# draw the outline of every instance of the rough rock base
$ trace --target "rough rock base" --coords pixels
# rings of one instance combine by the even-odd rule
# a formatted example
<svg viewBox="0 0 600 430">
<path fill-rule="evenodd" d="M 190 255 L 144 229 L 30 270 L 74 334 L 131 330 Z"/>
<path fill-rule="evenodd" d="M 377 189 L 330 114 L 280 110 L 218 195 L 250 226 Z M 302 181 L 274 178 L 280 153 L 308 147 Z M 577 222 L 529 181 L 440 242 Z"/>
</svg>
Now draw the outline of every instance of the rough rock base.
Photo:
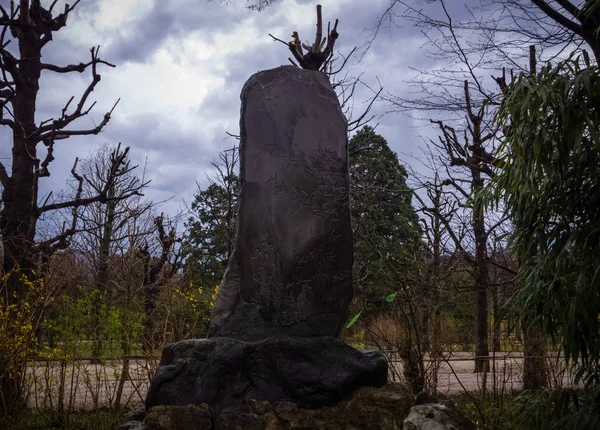
<svg viewBox="0 0 600 430">
<path fill-rule="evenodd" d="M 333 407 L 325 407 L 318 409 L 305 409 L 289 402 L 270 403 L 265 401 L 250 400 L 248 404 L 224 409 L 219 415 L 212 415 L 207 405 L 165 406 L 156 406 L 149 410 L 143 420 L 143 428 L 147 430 L 231 430 L 235 429 L 244 430 L 320 429 L 325 430 L 353 430 L 362 429 L 385 430 L 402 430 L 403 421 L 408 414 L 414 398 L 410 391 L 403 384 L 395 383 L 381 388 L 363 387 L 356 391 L 351 399 L 344 401 Z M 126 423 L 122 428 L 142 429 L 142 421 Z"/>
<path fill-rule="evenodd" d="M 214 413 L 207 404 L 176 406 L 155 406 L 146 413 L 136 407 L 128 416 L 129 421 L 121 426 L 119 430 L 268 430 L 310 429 L 333 430 L 477 430 L 476 425 L 469 420 L 448 401 L 440 403 L 433 396 L 421 394 L 415 399 L 408 387 L 399 383 L 392 383 L 380 388 L 366 387 L 358 389 L 351 398 L 340 403 L 333 407 L 325 407 L 318 409 L 306 409 L 289 402 L 270 403 L 266 401 L 251 400 L 245 405 L 226 408 L 219 413 Z"/>
<path fill-rule="evenodd" d="M 267 401 L 273 403 L 287 401 L 304 408 L 318 408 L 324 406 L 332 406 L 350 397 L 354 391 L 363 386 L 381 387 L 387 383 L 387 362 L 381 353 L 375 352 L 361 352 L 349 346 L 339 339 L 328 337 L 307 338 L 295 337 L 274 337 L 259 342 L 251 343 L 225 338 L 217 338 L 188 340 L 168 345 L 164 348 L 162 358 L 146 398 L 146 410 L 158 405 L 169 405 L 208 404 L 215 414 L 228 407 L 246 405 L 252 400 Z"/>
</svg>

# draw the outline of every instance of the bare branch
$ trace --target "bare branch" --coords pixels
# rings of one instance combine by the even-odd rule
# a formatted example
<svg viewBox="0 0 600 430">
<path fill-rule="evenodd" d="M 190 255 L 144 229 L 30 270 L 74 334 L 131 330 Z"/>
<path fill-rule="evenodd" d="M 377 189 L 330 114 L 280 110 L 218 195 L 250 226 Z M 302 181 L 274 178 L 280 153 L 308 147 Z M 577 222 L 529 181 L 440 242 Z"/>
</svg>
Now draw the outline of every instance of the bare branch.
<svg viewBox="0 0 600 430">
<path fill-rule="evenodd" d="M 95 101 L 88 109 L 83 110 L 85 104 L 90 94 L 101 79 L 101 75 L 97 73 L 96 66 L 100 63 L 112 65 L 98 58 L 99 47 L 94 47 L 90 49 L 92 59 L 89 63 L 92 67 L 92 80 L 82 95 L 73 113 L 67 115 L 66 111 L 73 98 L 68 101 L 62 111 L 61 117 L 48 125 L 39 127 L 33 135 L 37 135 L 38 141 L 44 140 L 49 138 L 62 139 L 74 135 L 86 135 L 99 133 L 103 127 L 107 124 L 113 111 L 120 99 L 115 104 L 111 110 L 105 115 L 101 124 L 93 129 L 75 131 L 61 130 L 75 120 L 88 114 L 95 104 Z"/>
<path fill-rule="evenodd" d="M 5 9 L 0 4 L 0 14 L 1 12 L 0 21 L 0 25 L 7 27 L 16 25 L 20 22 L 18 20 L 14 19 L 14 16 L 9 15 Z"/>
<path fill-rule="evenodd" d="M 273 38 L 275 40 L 273 41 L 278 41 L 282 43 L 287 46 L 289 45 L 288 42 L 286 42 L 274 36 L 270 33 L 269 32 L 269 36 Z"/>
<path fill-rule="evenodd" d="M 578 8 L 568 0 L 556 0 L 557 3 L 562 7 L 570 14 L 574 17 L 578 19 L 582 19 L 582 14 L 580 9 Z"/>
<path fill-rule="evenodd" d="M 0 125 L 4 125 L 8 126 L 14 130 L 15 129 L 15 125 L 13 121 L 11 120 L 0 118 Z"/>
<path fill-rule="evenodd" d="M 42 162 L 39 170 L 38 177 L 49 177 L 50 173 L 48 169 L 49 164 L 54 160 L 53 152 L 54 150 L 54 140 L 50 140 L 47 145 L 47 154 L 45 158 Z M 72 171 L 73 173 L 73 168 Z"/>
<path fill-rule="evenodd" d="M 583 37 L 583 30 L 582 26 L 570 20 L 551 7 L 546 1 L 542 0 L 531 0 L 535 5 L 547 15 L 561 25 L 565 27 L 571 31 Z"/>
<path fill-rule="evenodd" d="M 238 135 L 231 133 L 227 131 L 225 133 L 229 136 L 227 137 L 232 137 L 238 140 L 240 140 L 240 135 Z"/>
<path fill-rule="evenodd" d="M 321 4 L 316 6 L 317 15 L 316 34 L 315 41 L 312 48 L 311 53 L 316 54 L 320 52 L 321 43 L 322 37 L 322 8 Z"/>
<path fill-rule="evenodd" d="M 368 104 L 366 109 L 363 112 L 357 119 L 352 121 L 348 123 L 348 131 L 352 131 L 361 127 L 365 124 L 369 122 L 375 117 L 373 116 L 369 119 L 365 121 L 366 116 L 368 115 L 375 101 L 376 101 L 383 90 L 382 86 L 371 99 Z"/>
<path fill-rule="evenodd" d="M 44 255 L 47 258 L 59 249 L 66 249 L 69 245 L 69 239 L 76 233 L 76 229 L 78 217 L 78 206 L 72 206 L 72 219 L 70 228 L 66 229 L 64 225 L 61 233 L 51 238 L 41 242 L 36 246 Z M 83 189 L 83 177 L 76 172 L 79 159 L 76 157 L 71 172 L 72 176 L 76 179 L 78 185 L 74 201 L 80 200 Z"/>
<path fill-rule="evenodd" d="M 58 0 L 54 0 L 50 6 L 48 10 L 48 11 L 51 15 L 53 9 L 56 4 Z"/>
<path fill-rule="evenodd" d="M 8 80 L 5 74 L 6 71 L 12 76 L 12 80 L 18 85 L 21 81 L 21 75 L 17 66 L 19 61 L 8 51 L 3 47 L 0 50 L 1 63 L 1 67 L 3 74 L 3 79 L 6 83 Z"/>
<path fill-rule="evenodd" d="M 45 204 L 36 210 L 38 214 L 53 210 L 68 208 L 76 208 L 88 205 L 96 202 L 105 203 L 112 201 L 117 201 L 126 199 L 135 195 L 142 196 L 140 191 L 147 183 L 142 183 L 121 195 L 113 197 L 109 196 L 109 191 L 118 177 L 125 175 L 138 166 L 129 167 L 129 161 L 126 161 L 130 147 L 126 147 L 122 152 L 119 145 L 111 155 L 108 175 L 106 180 L 101 188 L 96 188 L 97 194 L 93 196 L 85 198 L 75 197 L 74 199 L 62 202 Z M 72 174 L 79 180 L 76 171 L 74 174 L 75 164 Z"/>
<path fill-rule="evenodd" d="M 333 71 L 327 72 L 328 75 L 332 75 L 337 74 L 343 70 L 346 65 L 347 62 L 356 51 L 358 47 L 354 47 L 348 55 L 344 57 L 344 60 L 342 64 L 337 70 Z"/>
<path fill-rule="evenodd" d="M 452 178 L 447 178 L 440 183 L 441 186 L 451 185 L 458 191 L 459 191 L 464 198 L 469 198 L 469 193 L 466 192 L 463 187 L 462 187 Z"/>
<path fill-rule="evenodd" d="M 297 31 L 294 31 L 292 35 L 294 44 L 296 48 L 296 49 L 301 56 L 304 55 L 303 49 L 303 45 L 300 39 L 299 35 Z"/>
<path fill-rule="evenodd" d="M 66 25 L 69 13 L 76 7 L 81 0 L 76 0 L 74 4 L 72 5 L 65 4 L 64 12 L 60 14 L 50 22 L 49 27 L 51 31 L 57 31 Z M 54 4 L 51 5 L 54 6 Z"/>
<path fill-rule="evenodd" d="M 95 127 L 91 129 L 77 130 L 56 130 L 52 128 L 47 132 L 39 136 L 38 139 L 40 141 L 53 140 L 58 140 L 65 139 L 71 136 L 78 135 L 94 135 L 100 133 L 106 124 L 110 121 L 112 113 L 119 102 L 120 97 L 115 103 L 109 112 L 105 114 L 102 121 Z M 89 110 L 83 113 L 86 114 L 88 113 Z M 69 120 L 70 123 L 75 118 Z M 48 127 L 42 127 L 45 129 Z"/>
<path fill-rule="evenodd" d="M 413 196 L 418 200 L 421 205 L 421 210 L 425 211 L 431 214 L 437 218 L 444 226 L 452 239 L 456 248 L 460 251 L 464 258 L 470 263 L 474 262 L 473 258 L 466 250 L 463 246 L 463 242 L 459 236 L 455 232 L 447 216 L 443 216 L 439 211 L 434 208 L 427 206 L 422 198 L 415 192 L 413 192 Z"/>
<path fill-rule="evenodd" d="M 104 64 L 110 67 L 116 67 L 115 65 L 104 60 L 97 59 L 94 61 L 90 61 L 86 63 L 73 64 L 61 67 L 51 64 L 42 63 L 41 66 L 42 70 L 48 70 L 59 73 L 79 72 L 80 73 L 84 72 L 90 65 L 97 64 Z"/>
</svg>

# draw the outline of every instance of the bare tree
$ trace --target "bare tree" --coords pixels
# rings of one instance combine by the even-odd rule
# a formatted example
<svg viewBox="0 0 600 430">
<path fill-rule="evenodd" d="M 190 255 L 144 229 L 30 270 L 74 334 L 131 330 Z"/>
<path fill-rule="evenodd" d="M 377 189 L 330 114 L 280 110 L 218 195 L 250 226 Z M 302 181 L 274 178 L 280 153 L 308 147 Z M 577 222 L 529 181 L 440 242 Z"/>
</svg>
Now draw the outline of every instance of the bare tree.
<svg viewBox="0 0 600 430">
<path fill-rule="evenodd" d="M 413 98 L 402 96 L 386 95 L 385 99 L 390 102 L 390 111 L 423 115 L 446 116 L 446 120 L 430 119 L 439 132 L 438 141 L 431 140 L 430 168 L 436 178 L 423 181 L 423 185 L 430 198 L 416 194 L 425 213 L 438 219 L 444 226 L 456 249 L 471 267 L 475 283 L 477 316 L 476 329 L 476 372 L 487 370 L 489 353 L 488 336 L 488 293 L 490 288 L 488 247 L 491 232 L 501 224 L 501 219 L 497 224 L 488 222 L 488 215 L 481 204 L 474 203 L 474 196 L 482 191 L 487 180 L 493 176 L 495 161 L 493 154 L 498 130 L 492 125 L 488 105 L 496 103 L 496 94 L 483 83 L 480 59 L 474 57 L 463 47 L 463 41 L 444 0 L 438 2 L 440 18 L 434 20 L 408 5 L 410 15 L 422 25 L 428 25 L 435 35 L 428 35 L 434 58 L 450 61 L 448 67 L 441 70 L 421 72 L 413 83 L 418 90 L 418 97 Z M 444 205 L 434 204 L 432 196 L 438 199 L 443 195 L 449 202 Z M 443 213 L 440 209 L 449 210 Z"/>
<path fill-rule="evenodd" d="M 509 63 L 517 69 L 522 67 L 517 58 L 527 56 L 527 46 L 532 45 L 538 46 L 538 55 L 548 60 L 556 55 L 584 43 L 588 45 L 594 54 L 597 62 L 600 58 L 600 41 L 598 31 L 600 27 L 600 11 L 597 0 L 532 0 L 528 2 L 520 0 L 480 0 L 479 4 L 465 5 L 466 19 L 453 23 L 454 28 L 476 33 L 476 38 L 471 38 L 469 45 L 472 51 L 483 52 L 494 55 L 505 64 Z M 416 1 L 390 0 L 389 4 L 376 21 L 364 46 L 366 52 L 383 29 L 399 26 L 398 20 L 414 22 L 418 26 L 427 29 L 445 27 L 447 23 L 428 15 L 422 10 L 438 0 L 420 0 Z M 248 0 L 250 9 L 261 11 L 278 0 Z M 404 9 L 399 15 L 395 12 L 400 8 Z M 494 62 L 494 67 L 501 63 Z"/>
<path fill-rule="evenodd" d="M 390 102 L 392 111 L 406 113 L 422 118 L 427 115 L 446 116 L 444 121 L 434 121 L 440 132 L 440 141 L 435 144 L 437 162 L 435 168 L 446 172 L 448 177 L 442 182 L 447 191 L 456 195 L 456 206 L 466 206 L 471 213 L 471 223 L 463 223 L 457 212 L 443 214 L 438 211 L 430 198 L 428 203 L 422 202 L 425 208 L 445 221 L 451 234 L 451 226 L 462 231 L 470 231 L 470 235 L 450 234 L 457 248 L 472 265 L 478 286 L 477 356 L 487 356 L 487 321 L 488 293 L 492 294 L 494 322 L 493 337 L 494 351 L 500 348 L 500 323 L 506 314 L 507 304 L 501 297 L 510 297 L 516 286 L 514 261 L 510 258 L 499 258 L 506 249 L 499 253 L 492 237 L 497 236 L 496 229 L 504 229 L 502 217 L 477 205 L 475 197 L 496 169 L 494 157 L 496 137 L 499 131 L 491 123 L 493 107 L 499 103 L 502 94 L 497 95 L 498 87 L 503 92 L 507 87 L 507 78 L 505 73 L 486 82 L 484 76 L 506 66 L 517 70 L 535 73 L 536 51 L 529 48 L 532 43 L 540 47 L 537 54 L 547 60 L 573 49 L 585 41 L 595 50 L 597 31 L 592 38 L 585 34 L 594 28 L 591 17 L 593 0 L 577 7 L 568 1 L 534 1 L 530 4 L 516 0 L 489 1 L 482 0 L 478 6 L 471 8 L 465 6 L 466 18 L 462 20 L 453 20 L 445 1 L 422 1 L 420 5 L 433 4 L 438 10 L 431 15 L 413 2 L 393 0 L 378 21 L 367 44 L 367 49 L 384 25 L 395 26 L 394 10 L 400 7 L 404 9 L 400 16 L 422 30 L 428 41 L 429 53 L 436 61 L 448 61 L 448 66 L 441 70 L 429 70 L 420 73 L 413 83 L 417 89 L 418 97 L 400 97 L 389 94 L 383 97 Z M 534 333 L 526 333 L 525 381 L 527 386 L 543 386 L 546 372 L 544 342 Z M 467 246 L 468 242 L 476 247 L 472 254 Z M 476 370 L 481 370 L 485 363 L 476 363 Z M 430 180 L 427 185 L 430 190 L 434 185 Z M 575 18 L 578 23 L 564 21 Z M 456 168 L 464 168 L 462 175 Z"/>
<path fill-rule="evenodd" d="M 128 157 L 128 147 L 123 152 L 119 144 L 114 146 L 105 145 L 82 162 L 81 171 L 82 182 L 77 181 L 74 185 L 74 195 L 80 194 L 80 198 L 92 198 L 107 186 L 107 202 L 94 201 L 79 209 L 74 246 L 92 277 L 94 303 L 92 309 L 92 355 L 96 360 L 100 360 L 103 346 L 101 329 L 102 325 L 100 310 L 104 308 L 112 291 L 111 284 L 114 279 L 114 260 L 117 250 L 122 249 L 130 239 L 130 223 L 144 216 L 152 207 L 151 203 L 140 199 L 141 193 L 149 182 L 137 176 L 134 171 L 137 166 L 132 166 Z M 116 174 L 112 171 L 115 159 L 122 152 L 126 155 L 121 162 L 120 172 Z"/>
<path fill-rule="evenodd" d="M 145 325 L 144 323 L 143 346 L 144 350 L 151 351 L 157 347 L 160 340 L 156 335 L 154 314 L 158 296 L 162 288 L 169 279 L 173 278 L 182 266 L 183 250 L 178 245 L 183 239 L 177 235 L 176 220 L 170 220 L 162 214 L 154 218 L 153 244 L 149 243 L 146 238 L 143 245 L 137 248 L 137 254 L 142 266 L 143 279 L 141 286 L 144 299 Z"/>
<path fill-rule="evenodd" d="M 450 22 L 431 13 L 430 5 L 435 5 L 438 0 L 420 0 L 414 1 L 390 0 L 389 6 L 384 10 L 373 27 L 365 45 L 367 51 L 381 31 L 398 27 L 400 20 L 404 22 L 409 21 L 422 30 L 423 34 L 431 39 L 451 26 L 465 35 L 462 49 L 465 54 L 475 54 L 479 59 L 479 66 L 494 70 L 505 66 L 515 70 L 527 72 L 527 68 L 524 63 L 529 54 L 528 49 L 530 45 L 536 45 L 538 59 L 544 62 L 553 60 L 585 45 L 589 46 L 598 62 L 599 42 L 597 29 L 600 25 L 600 12 L 597 7 L 597 0 L 534 0 L 530 1 L 514 0 L 481 0 L 467 4 L 459 4 L 462 9 L 461 18 Z"/>
<path fill-rule="evenodd" d="M 66 25 L 69 16 L 80 0 L 66 6 L 62 12 L 54 14 L 55 1 L 46 9 L 39 0 L 11 1 L 9 10 L 0 5 L 0 125 L 8 128 L 12 135 L 12 157 L 10 171 L 0 162 L 0 184 L 2 188 L 2 207 L 0 213 L 0 230 L 3 252 L 2 267 L 6 277 L 6 297 L 10 303 L 20 303 L 27 291 L 20 277 L 25 276 L 31 278 L 39 275 L 40 269 L 56 251 L 67 248 L 73 235 L 77 230 L 77 221 L 80 208 L 95 202 L 106 203 L 115 198 L 110 195 L 110 189 L 119 176 L 129 169 L 126 160 L 128 149 L 115 153 L 111 161 L 110 174 L 104 186 L 98 189 L 96 195 L 85 197 L 81 194 L 85 178 L 77 172 L 77 159 L 70 173 L 78 185 L 73 199 L 55 200 L 51 194 L 41 199 L 39 195 L 40 179 L 50 176 L 56 142 L 73 136 L 94 135 L 100 133 L 109 121 L 118 100 L 96 125 L 90 128 L 74 128 L 78 120 L 89 114 L 96 103 L 90 101 L 90 96 L 100 81 L 99 66 L 115 67 L 100 57 L 98 47 L 91 48 L 89 61 L 77 64 L 59 65 L 42 62 L 44 47 L 53 40 L 53 35 Z M 36 122 L 37 99 L 40 89 L 40 79 L 43 73 L 91 73 L 91 80 L 79 98 L 70 97 L 55 117 Z M 39 240 L 36 236 L 39 220 L 57 210 L 71 210 L 71 218 L 56 235 Z M 18 380 L 4 378 L 0 381 L 2 397 L 16 403 L 20 397 Z M 133 189 L 122 198 L 136 194 L 138 190 Z M 8 405 L 0 413 L 10 411 L 12 406 Z M 42 145 L 46 155 L 39 153 Z"/>
<path fill-rule="evenodd" d="M 50 176 L 50 165 L 53 160 L 55 142 L 74 136 L 98 134 L 110 120 L 115 104 L 95 127 L 87 129 L 70 128 L 76 121 L 89 113 L 96 103 L 89 103 L 89 97 L 101 79 L 98 69 L 98 65 L 115 66 L 100 58 L 98 46 L 91 49 L 89 61 L 63 66 L 42 62 L 42 50 L 52 40 L 53 34 L 66 25 L 68 17 L 77 4 L 66 5 L 64 11 L 53 16 L 54 1 L 47 10 L 39 0 L 21 0 L 17 5 L 11 1 L 9 11 L 0 7 L 0 124 L 12 130 L 12 167 L 10 175 L 4 165 L 0 164 L 0 183 L 2 187 L 2 209 L 0 213 L 0 229 L 4 253 L 3 268 L 5 273 L 10 273 L 17 267 L 27 275 L 39 265 L 41 255 L 48 256 L 57 250 L 66 248 L 76 228 L 77 209 L 93 202 L 108 202 L 111 198 L 109 191 L 112 184 L 123 171 L 123 162 L 128 150 L 115 154 L 106 186 L 99 189 L 96 195 L 84 198 L 78 193 L 73 199 L 64 201 L 53 201 L 48 197 L 40 203 L 38 194 L 40 178 Z M 81 73 L 91 70 L 91 81 L 76 103 L 74 96 L 69 99 L 56 117 L 36 122 L 35 115 L 41 73 Z M 36 229 L 39 218 L 51 211 L 66 208 L 73 209 L 73 221 L 54 237 L 36 244 Z M 17 298 L 22 296 L 17 276 L 9 279 L 10 298 L 15 291 Z M 84 180 L 77 172 L 77 160 L 71 172 L 73 177 L 82 185 Z M 38 151 L 41 143 L 46 149 L 46 156 L 41 158 Z M 9 50 L 11 41 L 19 46 L 15 53 Z"/>
<path fill-rule="evenodd" d="M 440 182 L 426 184 L 433 196 L 438 198 L 442 192 L 450 194 L 453 201 L 451 212 L 442 212 L 440 204 L 427 203 L 419 194 L 415 194 L 422 205 L 422 210 L 428 213 L 444 225 L 456 248 L 471 266 L 476 287 L 477 307 L 476 338 L 476 372 L 483 371 L 489 355 L 488 334 L 488 297 L 489 285 L 488 238 L 490 233 L 482 205 L 475 204 L 466 209 L 466 200 L 483 189 L 485 178 L 492 175 L 488 154 L 484 147 L 488 139 L 481 135 L 478 125 L 481 119 L 480 114 L 470 110 L 469 125 L 470 136 L 464 131 L 464 141 L 460 140 L 459 135 L 453 127 L 446 125 L 441 121 L 436 121 L 441 133 L 438 142 L 431 142 L 439 155 L 440 167 L 446 171 L 446 177 Z M 470 212 L 472 228 L 468 228 L 468 224 L 462 222 L 457 226 L 451 221 L 460 207 Z M 460 167 L 464 172 L 451 171 L 450 167 Z M 472 234 L 467 235 L 456 230 L 462 228 Z M 468 84 L 465 84 L 465 97 L 469 96 Z M 474 244 L 474 252 L 471 252 L 470 244 Z"/>
<path fill-rule="evenodd" d="M 124 198 L 132 188 L 143 189 L 149 182 L 137 176 L 129 169 L 113 183 L 109 191 L 109 200 L 105 205 L 97 202 L 83 208 L 79 217 L 79 230 L 75 238 L 75 248 L 92 277 L 91 284 L 95 290 L 91 332 L 92 340 L 92 357 L 100 359 L 103 346 L 102 322 L 99 309 L 115 300 L 124 301 L 124 307 L 130 308 L 134 299 L 141 296 L 144 302 L 145 322 L 143 338 L 143 346 L 149 349 L 156 346 L 152 341 L 154 332 L 153 314 L 157 297 L 164 282 L 175 274 L 180 267 L 181 257 L 177 244 L 180 240 L 176 233 L 176 221 L 167 219 L 164 215 L 152 215 L 157 206 L 153 202 L 141 200 L 141 194 Z M 93 195 L 104 186 L 110 176 L 110 165 L 113 154 L 120 149 L 118 145 L 115 149 L 105 146 L 84 163 L 82 170 L 85 178 L 84 195 Z M 130 342 L 123 342 L 123 354 L 128 355 L 131 349 Z"/>
</svg>

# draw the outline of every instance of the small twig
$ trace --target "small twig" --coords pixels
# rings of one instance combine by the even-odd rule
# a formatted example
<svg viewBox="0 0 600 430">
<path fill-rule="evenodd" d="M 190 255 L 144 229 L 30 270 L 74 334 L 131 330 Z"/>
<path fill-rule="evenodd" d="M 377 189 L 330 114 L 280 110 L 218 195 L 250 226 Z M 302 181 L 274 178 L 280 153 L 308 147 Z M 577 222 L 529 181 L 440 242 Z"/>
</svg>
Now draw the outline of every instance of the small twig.
<svg viewBox="0 0 600 430">
<path fill-rule="evenodd" d="M 269 36 L 270 36 L 275 40 L 273 41 L 278 41 L 282 43 L 286 46 L 288 46 L 288 43 L 274 36 L 270 33 L 269 32 Z"/>
<path fill-rule="evenodd" d="M 354 47 L 348 55 L 349 56 L 344 57 L 344 60 L 341 66 L 335 71 L 332 71 L 326 73 L 329 75 L 333 75 L 339 73 L 345 66 L 350 57 L 354 54 L 357 49 L 357 47 Z"/>
<path fill-rule="evenodd" d="M 236 135 L 227 131 L 225 133 L 229 136 L 227 137 L 232 137 L 238 140 L 240 140 L 240 135 Z"/>
</svg>

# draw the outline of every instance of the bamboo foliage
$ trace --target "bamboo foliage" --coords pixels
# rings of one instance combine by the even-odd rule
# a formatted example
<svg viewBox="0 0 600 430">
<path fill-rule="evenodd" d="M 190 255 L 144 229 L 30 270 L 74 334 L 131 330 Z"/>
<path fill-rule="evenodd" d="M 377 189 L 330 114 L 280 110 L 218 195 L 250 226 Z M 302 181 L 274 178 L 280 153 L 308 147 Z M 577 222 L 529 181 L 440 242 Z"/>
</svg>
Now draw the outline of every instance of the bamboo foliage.
<svg viewBox="0 0 600 430">
<path fill-rule="evenodd" d="M 496 121 L 505 125 L 506 137 L 498 152 L 501 157 L 499 173 L 494 180 L 496 202 L 505 202 L 515 228 L 512 241 L 520 261 L 520 274 L 524 287 L 519 299 L 530 326 L 540 326 L 545 332 L 562 339 L 566 358 L 577 367 L 576 382 L 583 381 L 589 386 L 600 386 L 600 337 L 598 316 L 600 312 L 600 220 L 600 182 L 596 173 L 600 162 L 600 135 L 597 128 L 600 123 L 600 73 L 585 53 L 579 57 L 567 59 L 556 66 L 545 65 L 537 75 L 521 74 L 505 91 L 505 98 L 498 112 Z"/>
</svg>

